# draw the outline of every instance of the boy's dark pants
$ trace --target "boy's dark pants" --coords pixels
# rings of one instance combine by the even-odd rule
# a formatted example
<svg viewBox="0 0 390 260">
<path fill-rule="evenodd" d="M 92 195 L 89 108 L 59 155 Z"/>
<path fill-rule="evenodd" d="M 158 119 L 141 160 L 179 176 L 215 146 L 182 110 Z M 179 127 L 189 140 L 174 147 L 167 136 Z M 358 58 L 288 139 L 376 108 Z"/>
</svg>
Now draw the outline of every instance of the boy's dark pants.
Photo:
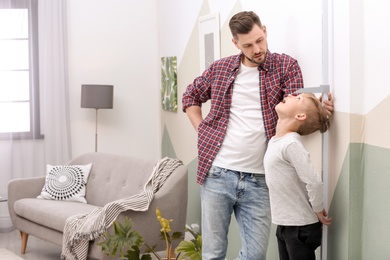
<svg viewBox="0 0 390 260">
<path fill-rule="evenodd" d="M 279 256 L 279 260 L 315 260 L 315 249 L 321 245 L 322 233 L 322 222 L 318 222 L 313 224 L 302 226 L 277 226 L 276 234 L 278 242 Z"/>
</svg>

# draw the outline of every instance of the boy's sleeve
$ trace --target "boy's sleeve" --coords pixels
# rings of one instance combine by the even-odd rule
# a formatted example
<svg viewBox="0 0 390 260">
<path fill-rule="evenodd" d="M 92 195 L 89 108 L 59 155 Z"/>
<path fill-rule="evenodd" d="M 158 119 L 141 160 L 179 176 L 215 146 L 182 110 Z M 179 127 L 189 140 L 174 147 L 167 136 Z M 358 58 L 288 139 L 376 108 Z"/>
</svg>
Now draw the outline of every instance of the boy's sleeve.
<svg viewBox="0 0 390 260">
<path fill-rule="evenodd" d="M 299 177 L 302 182 L 306 184 L 306 188 L 308 196 L 310 202 L 314 212 L 319 212 L 323 210 L 323 185 L 320 174 L 316 171 L 314 166 L 310 158 L 310 155 L 301 143 L 293 142 L 287 148 L 287 153 L 292 165 L 294 166 Z"/>
</svg>

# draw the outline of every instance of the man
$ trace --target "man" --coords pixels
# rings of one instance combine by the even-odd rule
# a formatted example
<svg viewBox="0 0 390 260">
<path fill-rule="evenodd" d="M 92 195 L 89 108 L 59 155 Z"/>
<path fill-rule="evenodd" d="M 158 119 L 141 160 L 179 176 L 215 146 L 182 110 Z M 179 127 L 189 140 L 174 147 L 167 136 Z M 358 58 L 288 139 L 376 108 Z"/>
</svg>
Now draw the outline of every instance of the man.
<svg viewBox="0 0 390 260">
<path fill-rule="evenodd" d="M 253 12 L 240 12 L 231 18 L 229 25 L 233 37 L 232 41 L 242 53 L 217 60 L 189 85 L 183 95 L 183 108 L 198 134 L 198 164 L 197 181 L 201 185 L 202 223 L 202 260 L 225 259 L 228 241 L 227 237 L 231 216 L 234 211 L 239 227 L 242 244 L 238 259 L 265 259 L 268 244 L 270 225 L 270 210 L 268 190 L 265 182 L 263 160 L 268 140 L 274 135 L 277 116 L 274 108 L 283 98 L 285 94 L 290 94 L 303 87 L 303 82 L 301 70 L 296 60 L 287 55 L 272 53 L 268 50 L 266 27 L 262 25 L 258 16 Z M 201 104 L 211 99 L 211 110 L 204 120 L 201 111 Z M 333 109 L 332 102 L 326 101 L 326 107 L 330 115 Z"/>
</svg>

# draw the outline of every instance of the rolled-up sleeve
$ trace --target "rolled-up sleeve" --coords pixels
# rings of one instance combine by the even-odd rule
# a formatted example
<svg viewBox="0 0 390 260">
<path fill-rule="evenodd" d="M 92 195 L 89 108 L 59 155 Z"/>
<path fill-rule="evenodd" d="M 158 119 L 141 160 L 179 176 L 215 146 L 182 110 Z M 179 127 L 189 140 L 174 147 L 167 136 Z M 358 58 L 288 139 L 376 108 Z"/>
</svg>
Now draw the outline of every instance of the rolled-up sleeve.
<svg viewBox="0 0 390 260">
<path fill-rule="evenodd" d="M 202 75 L 196 78 L 195 79 L 192 83 L 188 85 L 186 90 L 183 94 L 182 99 L 182 108 L 183 112 L 186 112 L 186 108 L 190 107 L 191 106 L 197 106 L 201 107 L 203 103 L 207 102 L 211 97 L 211 87 L 210 78 L 212 74 L 211 72 L 212 70 L 212 66 L 210 66 Z"/>
</svg>

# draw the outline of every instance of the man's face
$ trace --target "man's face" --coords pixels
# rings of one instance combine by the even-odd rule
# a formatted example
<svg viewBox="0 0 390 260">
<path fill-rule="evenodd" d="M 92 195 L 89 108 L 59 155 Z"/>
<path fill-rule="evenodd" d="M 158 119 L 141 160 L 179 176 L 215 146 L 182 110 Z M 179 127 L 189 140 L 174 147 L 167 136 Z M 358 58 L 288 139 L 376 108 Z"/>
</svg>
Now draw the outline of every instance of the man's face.
<svg viewBox="0 0 390 260">
<path fill-rule="evenodd" d="M 241 50 L 244 55 L 243 65 L 250 67 L 256 67 L 264 62 L 265 60 L 268 47 L 267 46 L 267 33 L 265 25 L 261 29 L 258 25 L 254 25 L 251 31 L 247 34 L 237 34 L 237 39 L 231 39 L 237 48 Z"/>
</svg>

